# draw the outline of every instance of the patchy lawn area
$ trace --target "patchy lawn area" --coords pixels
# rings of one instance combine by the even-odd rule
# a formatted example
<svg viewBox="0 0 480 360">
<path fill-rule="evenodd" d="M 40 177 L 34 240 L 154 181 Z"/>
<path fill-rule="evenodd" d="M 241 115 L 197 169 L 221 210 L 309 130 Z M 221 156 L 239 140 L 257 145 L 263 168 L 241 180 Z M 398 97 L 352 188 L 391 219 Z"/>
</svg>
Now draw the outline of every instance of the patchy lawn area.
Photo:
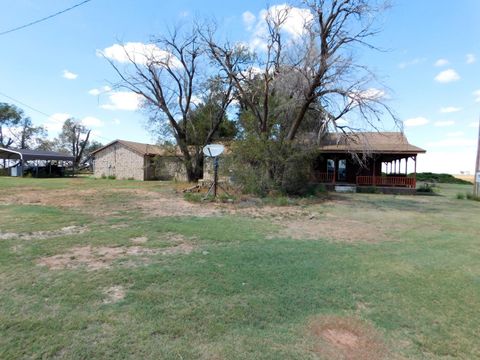
<svg viewBox="0 0 480 360">
<path fill-rule="evenodd" d="M 185 202 L 172 183 L 82 179 L 26 179 L 0 178 L 0 358 L 121 359 L 480 359 L 480 314 L 480 202 L 456 199 L 456 193 L 471 190 L 469 185 L 440 185 L 440 196 L 400 196 L 369 194 L 334 194 L 314 204 L 276 207 L 247 204 L 197 204 Z"/>
</svg>

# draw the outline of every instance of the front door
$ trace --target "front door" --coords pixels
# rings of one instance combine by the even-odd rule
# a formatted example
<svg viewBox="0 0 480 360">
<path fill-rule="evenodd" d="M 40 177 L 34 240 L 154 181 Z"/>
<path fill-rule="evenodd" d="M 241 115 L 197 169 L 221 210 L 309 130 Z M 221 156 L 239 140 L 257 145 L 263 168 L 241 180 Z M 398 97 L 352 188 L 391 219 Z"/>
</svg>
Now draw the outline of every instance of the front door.
<svg viewBox="0 0 480 360">
<path fill-rule="evenodd" d="M 338 161 L 338 165 L 337 180 L 341 182 L 345 182 L 347 178 L 346 165 L 346 159 L 343 159 Z"/>
</svg>

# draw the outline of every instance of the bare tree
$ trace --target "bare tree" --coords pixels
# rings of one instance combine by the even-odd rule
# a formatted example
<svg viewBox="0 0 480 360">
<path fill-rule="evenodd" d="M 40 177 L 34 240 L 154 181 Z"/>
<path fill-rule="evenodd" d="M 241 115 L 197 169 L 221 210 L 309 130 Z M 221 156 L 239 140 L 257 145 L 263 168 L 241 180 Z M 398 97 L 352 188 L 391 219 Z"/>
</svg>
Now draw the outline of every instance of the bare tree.
<svg viewBox="0 0 480 360">
<path fill-rule="evenodd" d="M 232 80 L 228 78 L 224 79 L 219 78 L 211 68 L 199 28 L 196 26 L 188 31 L 180 29 L 175 29 L 168 35 L 155 39 L 152 44 L 145 45 L 141 52 L 133 53 L 125 44 L 123 47 L 128 65 L 121 69 L 113 59 L 107 59 L 122 80 L 117 86 L 131 90 L 142 98 L 144 107 L 149 112 L 151 124 L 155 126 L 157 130 L 166 130 L 167 134 L 173 136 L 181 152 L 187 175 L 189 181 L 195 181 L 203 176 L 203 158 L 202 147 L 210 142 L 224 118 L 226 110 L 232 99 Z M 217 110 L 212 117 L 210 130 L 206 134 L 197 130 L 195 122 L 196 117 L 190 116 L 200 102 L 216 103 Z"/>
<path fill-rule="evenodd" d="M 91 131 L 84 126 L 77 120 L 70 118 L 65 121 L 62 127 L 62 131 L 59 135 L 59 141 L 62 147 L 72 153 L 74 157 L 74 166 L 78 166 L 83 158 L 84 151 L 88 144 Z"/>
<path fill-rule="evenodd" d="M 376 49 L 369 41 L 378 31 L 374 27 L 376 16 L 386 7 L 385 3 L 378 4 L 370 0 L 304 0 L 302 3 L 305 15 L 303 27 L 297 36 L 288 36 L 283 29 L 292 9 L 291 7 L 271 7 L 265 18 L 265 32 L 264 47 L 253 54 L 246 46 L 219 44 L 212 35 L 208 37 L 209 48 L 214 58 L 233 82 L 242 105 L 252 113 L 258 123 L 258 131 L 268 138 L 274 135 L 277 139 L 280 134 L 271 132 L 279 122 L 283 131 L 279 137 L 289 141 L 294 140 L 308 113 L 313 110 L 319 118 L 318 137 L 329 128 L 344 131 L 379 127 L 385 114 L 396 120 L 394 115 L 384 101 L 384 91 L 375 88 L 373 84 L 379 85 L 374 74 L 364 65 L 355 60 L 354 53 L 357 48 L 365 47 L 371 49 Z M 350 125 L 336 123 L 340 119 L 344 119 L 348 116 Z"/>
</svg>

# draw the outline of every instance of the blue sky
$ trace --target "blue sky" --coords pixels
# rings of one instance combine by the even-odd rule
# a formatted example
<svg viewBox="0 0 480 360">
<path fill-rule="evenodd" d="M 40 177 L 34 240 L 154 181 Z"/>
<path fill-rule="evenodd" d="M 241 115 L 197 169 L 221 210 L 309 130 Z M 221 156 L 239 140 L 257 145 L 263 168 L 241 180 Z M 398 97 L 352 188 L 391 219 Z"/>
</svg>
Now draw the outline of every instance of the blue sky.
<svg viewBox="0 0 480 360">
<path fill-rule="evenodd" d="M 151 35 L 159 34 L 179 22 L 189 22 L 195 17 L 216 18 L 224 33 L 234 40 L 251 41 L 253 34 L 249 28 L 258 20 L 260 11 L 267 7 L 267 1 L 203 1 L 105 0 L 93 0 L 87 4 L 45 22 L 0 37 L 0 102 L 13 102 L 8 96 L 32 107 L 43 114 L 17 103 L 38 124 L 47 125 L 51 136 L 55 136 L 59 126 L 66 116 L 75 116 L 94 130 L 95 139 L 104 143 L 119 138 L 135 141 L 148 142 L 155 141 L 145 127 L 146 116 L 136 109 L 137 102 L 130 95 L 107 92 L 109 83 L 118 80 L 110 65 L 96 53 L 118 43 L 137 42 L 147 43 Z M 414 1 L 395 0 L 392 9 L 385 13 L 380 20 L 383 30 L 372 42 L 387 51 L 379 52 L 362 52 L 360 60 L 374 69 L 389 90 L 388 103 L 405 123 L 405 132 L 411 143 L 426 149 L 427 154 L 419 158 L 418 170 L 456 173 L 474 170 L 480 107 L 480 0 L 445 1 L 431 0 Z M 3 5 L 0 15 L 0 32 L 29 22 L 76 4 L 80 0 L 16 0 Z M 283 2 L 268 2 L 269 6 Z"/>
</svg>

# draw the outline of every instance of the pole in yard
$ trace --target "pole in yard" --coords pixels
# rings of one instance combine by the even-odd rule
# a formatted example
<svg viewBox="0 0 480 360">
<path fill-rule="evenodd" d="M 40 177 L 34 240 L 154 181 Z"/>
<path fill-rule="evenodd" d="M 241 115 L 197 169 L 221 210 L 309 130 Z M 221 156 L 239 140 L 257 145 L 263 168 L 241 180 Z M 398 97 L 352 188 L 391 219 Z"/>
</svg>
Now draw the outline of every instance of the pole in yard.
<svg viewBox="0 0 480 360">
<path fill-rule="evenodd" d="M 480 194 L 480 117 L 479 119 L 479 131 L 478 138 L 477 151 L 476 164 L 475 171 L 474 188 L 474 192 L 475 196 L 479 196 Z"/>
</svg>

